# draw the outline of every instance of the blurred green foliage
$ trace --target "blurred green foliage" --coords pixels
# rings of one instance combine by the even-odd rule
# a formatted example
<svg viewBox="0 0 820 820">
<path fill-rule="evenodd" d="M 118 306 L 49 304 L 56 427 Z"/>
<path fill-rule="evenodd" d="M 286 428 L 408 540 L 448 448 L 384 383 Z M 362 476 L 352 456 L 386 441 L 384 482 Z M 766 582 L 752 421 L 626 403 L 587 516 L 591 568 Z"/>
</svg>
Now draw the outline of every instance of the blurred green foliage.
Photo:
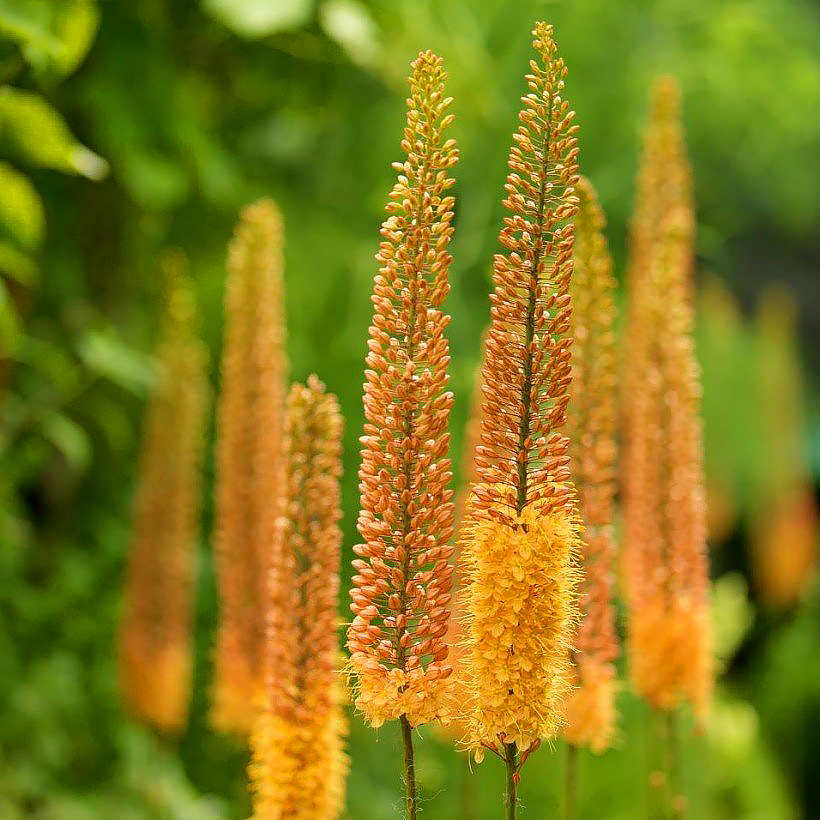
<svg viewBox="0 0 820 820">
<path fill-rule="evenodd" d="M 649 79 L 659 72 L 675 72 L 684 88 L 686 128 L 696 177 L 699 268 L 720 275 L 748 307 L 768 279 L 784 280 L 798 294 L 806 360 L 818 372 L 818 313 L 804 308 L 820 301 L 816 264 L 820 251 L 820 19 L 812 0 L 641 0 L 631 3 L 512 0 L 201 0 L 0 0 L 0 694 L 0 817 L 233 818 L 247 816 L 243 749 L 209 732 L 205 717 L 215 599 L 209 540 L 211 501 L 204 512 L 199 599 L 197 683 L 190 728 L 179 743 L 157 739 L 125 718 L 116 695 L 113 653 L 141 414 L 148 391 L 159 282 L 155 259 L 169 245 L 183 246 L 191 259 L 214 363 L 221 345 L 225 247 L 240 205 L 263 194 L 278 198 L 286 217 L 288 343 L 294 379 L 315 371 L 338 393 L 346 418 L 345 555 L 354 542 L 361 376 L 378 226 L 398 149 L 408 62 L 422 47 L 438 50 L 448 65 L 461 153 L 450 309 L 456 455 L 486 314 L 489 270 L 500 217 L 500 190 L 535 18 L 551 20 L 570 71 L 567 95 L 578 112 L 583 169 L 599 189 L 619 272 L 623 267 L 641 120 Z M 731 579 L 715 594 L 727 673 L 706 735 L 687 738 L 686 769 L 696 818 L 785 818 L 820 816 L 820 788 L 812 774 L 820 733 L 820 675 L 813 660 L 820 627 L 817 588 L 803 608 L 777 616 L 752 606 L 743 581 L 745 532 L 737 526 L 714 551 L 716 572 Z M 583 758 L 585 817 L 638 817 L 652 749 L 649 715 L 626 691 L 622 743 L 601 759 Z M 374 734 L 353 720 L 349 816 L 371 820 L 398 816 L 398 742 L 389 727 Z M 744 343 L 731 351 L 732 366 L 706 372 L 707 442 L 748 429 L 729 460 L 717 459 L 728 483 L 743 480 L 735 465 L 756 459 L 754 407 L 738 388 L 752 353 Z M 420 776 L 430 819 L 455 817 L 465 765 L 428 731 L 419 749 Z M 521 800 L 536 813 L 558 802 L 561 754 L 544 749 L 527 767 Z M 480 768 L 481 817 L 495 817 L 501 772 L 492 760 Z"/>
</svg>

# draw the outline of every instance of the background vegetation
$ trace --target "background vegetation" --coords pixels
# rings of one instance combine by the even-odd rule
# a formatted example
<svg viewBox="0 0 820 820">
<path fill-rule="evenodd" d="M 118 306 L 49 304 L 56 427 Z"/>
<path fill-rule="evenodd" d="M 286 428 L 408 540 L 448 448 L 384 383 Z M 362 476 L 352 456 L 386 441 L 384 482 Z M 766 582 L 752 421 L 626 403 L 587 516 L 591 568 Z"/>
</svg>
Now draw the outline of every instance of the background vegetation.
<svg viewBox="0 0 820 820">
<path fill-rule="evenodd" d="M 485 314 L 489 269 L 499 224 L 501 183 L 534 19 L 551 20 L 571 73 L 567 93 L 579 116 L 582 167 L 599 189 L 619 274 L 623 269 L 641 120 L 650 78 L 663 71 L 680 76 L 698 203 L 698 278 L 712 273 L 727 283 L 748 315 L 767 281 L 780 280 L 798 296 L 804 363 L 816 379 L 820 363 L 820 232 L 820 12 L 810 0 L 638 0 L 632 3 L 511 0 L 142 0 L 0 0 L 0 402 L 0 816 L 50 818 L 237 818 L 247 816 L 243 749 L 209 732 L 205 715 L 215 600 L 210 548 L 211 500 L 203 518 L 197 631 L 199 652 L 191 724 L 179 743 L 159 739 L 127 718 L 116 695 L 114 652 L 141 414 L 150 384 L 150 352 L 156 328 L 160 251 L 178 245 L 192 258 L 215 381 L 221 341 L 225 248 L 240 205 L 264 194 L 276 197 L 286 217 L 288 347 L 294 379 L 316 371 L 339 396 L 346 419 L 345 549 L 354 544 L 361 376 L 377 235 L 404 113 L 404 78 L 414 53 L 428 46 L 445 56 L 461 151 L 450 308 L 456 433 L 464 422 Z M 820 745 L 820 593 L 815 582 L 798 605 L 774 611 L 762 606 L 748 570 L 747 527 L 741 515 L 713 547 L 716 619 L 726 671 L 708 731 L 688 742 L 685 772 L 698 819 L 820 817 L 820 787 L 815 774 Z M 711 366 L 705 346 L 708 458 L 730 473 L 738 508 L 755 505 L 745 474 L 767 472 L 755 426 L 756 400 L 739 377 L 756 353 L 750 336 L 740 335 L 732 372 Z M 622 743 L 602 758 L 583 757 L 583 800 L 590 817 L 638 817 L 652 749 L 649 715 L 626 691 Z M 396 727 L 372 733 L 353 720 L 349 816 L 370 820 L 398 816 L 400 799 Z M 432 731 L 419 748 L 420 777 L 430 820 L 455 817 L 465 766 Z M 545 748 L 528 765 L 521 800 L 535 818 L 557 801 L 562 756 Z M 478 777 L 488 817 L 495 816 L 501 771 L 489 760 Z M 808 390 L 811 454 L 815 486 L 820 466 L 816 395 Z"/>
</svg>

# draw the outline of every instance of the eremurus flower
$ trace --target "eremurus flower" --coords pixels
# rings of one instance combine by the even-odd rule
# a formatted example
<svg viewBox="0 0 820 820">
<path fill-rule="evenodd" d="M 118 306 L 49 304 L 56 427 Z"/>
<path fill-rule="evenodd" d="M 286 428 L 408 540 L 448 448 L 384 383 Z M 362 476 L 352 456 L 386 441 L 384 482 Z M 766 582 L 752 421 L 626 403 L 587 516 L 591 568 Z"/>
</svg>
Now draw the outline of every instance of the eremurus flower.
<svg viewBox="0 0 820 820">
<path fill-rule="evenodd" d="M 572 473 L 579 494 L 584 526 L 584 576 L 581 606 L 583 618 L 576 640 L 576 685 L 567 705 L 566 739 L 600 753 L 610 746 L 615 726 L 615 670 L 613 661 L 618 651 L 613 602 L 615 548 L 613 531 L 616 449 L 616 363 L 614 330 L 615 305 L 612 263 L 604 233 L 604 216 L 591 183 L 583 177 L 578 185 L 579 209 L 576 219 L 575 257 L 572 284 L 572 363 L 573 375 L 566 431 L 569 438 Z"/>
<path fill-rule="evenodd" d="M 629 667 L 634 687 L 658 709 L 672 710 L 684 700 L 702 717 L 708 705 L 712 685 L 704 488 L 699 373 L 692 341 L 691 271 L 694 224 L 690 174 L 685 154 L 676 82 L 662 78 L 654 88 L 637 191 L 628 315 L 627 352 L 625 511 L 625 588 L 629 612 Z"/>
<path fill-rule="evenodd" d="M 286 367 L 282 295 L 282 227 L 280 213 L 272 201 L 262 201 L 244 208 L 229 250 L 226 296 L 226 336 L 223 353 L 218 418 L 216 512 L 216 563 L 220 608 L 215 664 L 212 722 L 221 730 L 244 733 L 250 730 L 256 697 L 262 682 L 261 660 L 264 634 L 265 580 L 280 502 L 285 380 Z"/>
<path fill-rule="evenodd" d="M 394 166 L 399 175 L 386 208 L 390 215 L 382 225 L 383 240 L 377 256 L 380 268 L 374 280 L 372 324 L 369 331 L 364 390 L 365 422 L 360 473 L 361 509 L 357 526 L 364 542 L 356 546 L 351 608 L 354 617 L 347 634 L 357 705 L 372 726 L 400 717 L 414 727 L 441 715 L 450 670 L 446 637 L 450 596 L 453 516 L 448 424 L 453 395 L 447 390 L 449 354 L 444 330 L 450 318 L 441 311 L 448 290 L 449 246 L 454 199 L 446 193 L 455 182 L 449 175 L 458 158 L 455 142 L 443 136 L 453 117 L 446 112 L 452 100 L 444 96 L 445 74 L 440 57 L 425 51 L 413 62 L 406 125 L 401 145 L 407 160 Z"/>
<path fill-rule="evenodd" d="M 254 788 L 254 817 L 258 820 L 332 820 L 340 815 L 344 800 L 344 785 L 348 764 L 344 749 L 345 720 L 341 708 L 337 637 L 340 542 L 341 417 L 336 399 L 314 375 L 305 385 L 293 385 L 287 400 L 287 454 L 283 506 L 271 555 L 267 605 L 267 623 L 264 690 L 251 738 L 253 759 L 248 771 Z"/>
<path fill-rule="evenodd" d="M 165 303 L 156 354 L 157 380 L 145 417 L 131 548 L 125 595 L 125 613 L 120 636 L 120 684 L 129 707 L 136 716 L 166 731 L 180 731 L 186 723 L 192 680 L 192 630 L 201 463 L 209 392 L 207 381 L 207 351 L 197 335 L 198 319 L 193 289 L 182 254 L 172 254 L 165 259 Z"/>
<path fill-rule="evenodd" d="M 566 70 L 557 53 L 551 26 L 538 22 L 533 33 L 538 61 L 532 61 L 519 124 L 510 150 L 505 205 L 508 211 L 499 239 L 506 252 L 495 257 L 490 325 L 484 351 L 481 443 L 476 450 L 477 482 L 472 489 L 460 538 L 464 584 L 464 661 L 461 667 L 472 697 L 468 743 L 479 755 L 487 747 L 505 757 L 512 773 L 541 739 L 554 736 L 563 720 L 563 704 L 571 686 L 571 646 L 577 615 L 576 595 L 580 524 L 569 470 L 568 441 L 563 432 L 570 380 L 570 284 L 573 254 L 573 217 L 576 210 L 577 152 L 573 114 L 561 96 Z"/>
</svg>

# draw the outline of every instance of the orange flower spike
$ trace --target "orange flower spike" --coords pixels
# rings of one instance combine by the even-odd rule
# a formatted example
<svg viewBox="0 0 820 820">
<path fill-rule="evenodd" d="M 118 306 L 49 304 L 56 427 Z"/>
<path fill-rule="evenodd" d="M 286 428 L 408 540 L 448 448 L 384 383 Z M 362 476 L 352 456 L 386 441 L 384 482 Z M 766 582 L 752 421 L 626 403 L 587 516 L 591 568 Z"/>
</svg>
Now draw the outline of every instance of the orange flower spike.
<svg viewBox="0 0 820 820">
<path fill-rule="evenodd" d="M 597 753 L 610 747 L 615 726 L 615 670 L 613 662 L 618 652 L 613 602 L 615 546 L 613 528 L 616 450 L 616 361 L 613 323 L 616 312 L 611 258 L 604 233 L 604 216 L 591 183 L 583 177 L 578 186 L 579 210 L 576 220 L 576 241 L 572 290 L 573 302 L 572 325 L 574 341 L 572 351 L 573 378 L 567 425 L 573 476 L 580 495 L 585 532 L 584 543 L 585 581 L 582 588 L 583 619 L 576 641 L 576 688 L 568 702 L 565 736 L 572 744 L 588 746 Z"/>
<path fill-rule="evenodd" d="M 251 737 L 253 759 L 248 771 L 254 788 L 254 817 L 260 820 L 291 818 L 302 820 L 332 820 L 342 814 L 348 759 L 344 752 L 345 721 L 341 703 L 337 639 L 339 584 L 341 443 L 342 421 L 336 399 L 315 376 L 309 377 L 307 386 L 293 385 L 287 400 L 287 461 L 284 503 L 271 559 L 263 703 Z"/>
<path fill-rule="evenodd" d="M 412 63 L 406 127 L 401 145 L 408 159 L 393 166 L 399 174 L 386 209 L 390 215 L 382 225 L 383 242 L 376 257 L 381 266 L 374 280 L 373 318 L 369 333 L 364 402 L 365 420 L 360 473 L 361 510 L 357 526 L 364 542 L 356 546 L 351 610 L 355 614 L 347 635 L 351 669 L 355 676 L 356 704 L 373 727 L 403 716 L 414 727 L 441 715 L 450 668 L 446 640 L 451 584 L 453 513 L 448 425 L 453 396 L 447 391 L 449 351 L 444 331 L 449 319 L 440 309 L 447 294 L 454 198 L 446 194 L 455 182 L 449 175 L 458 158 L 455 140 L 443 138 L 453 116 L 447 113 L 451 100 L 444 95 L 445 74 L 440 57 L 425 51 Z"/>
<path fill-rule="evenodd" d="M 206 417 L 210 397 L 207 379 L 207 351 L 197 335 L 198 317 L 192 285 L 184 256 L 180 253 L 167 256 L 164 264 L 166 283 L 164 312 L 156 354 L 158 369 L 156 385 L 145 417 L 130 559 L 125 596 L 125 616 L 121 630 L 120 679 L 123 694 L 133 715 L 169 733 L 182 731 L 187 720 L 193 662 L 192 629 L 200 485 Z"/>
<path fill-rule="evenodd" d="M 571 381 L 569 284 L 572 270 L 574 236 L 572 220 L 577 208 L 577 150 L 573 114 L 561 96 L 566 69 L 558 55 L 549 24 L 537 23 L 533 42 L 540 61 L 532 61 L 519 127 L 513 136 L 504 204 L 509 212 L 499 238 L 507 253 L 495 256 L 490 327 L 485 348 L 481 445 L 476 450 L 477 483 L 473 488 L 461 534 L 463 576 L 466 580 L 464 608 L 465 657 L 464 672 L 474 697 L 469 742 L 480 758 L 484 747 L 498 752 L 515 770 L 542 738 L 554 737 L 562 722 L 564 701 L 571 685 L 570 651 L 577 617 L 578 560 L 580 523 L 569 470 L 568 439 L 562 434 Z"/>
<path fill-rule="evenodd" d="M 629 669 L 635 688 L 657 708 L 671 710 L 686 699 L 701 717 L 706 711 L 711 694 L 713 672 L 709 620 L 706 518 L 700 409 L 700 377 L 692 337 L 691 275 L 694 220 L 690 177 L 680 121 L 680 101 L 676 82 L 667 78 L 656 83 L 644 145 L 644 158 L 639 180 L 654 180 L 654 185 L 639 186 L 636 207 L 647 227 L 642 275 L 632 283 L 628 338 L 632 345 L 628 365 L 634 387 L 628 406 L 626 436 L 628 457 L 625 484 L 625 583 L 629 608 Z"/>
<path fill-rule="evenodd" d="M 229 249 L 226 301 L 226 335 L 222 364 L 222 380 L 218 411 L 216 514 L 216 562 L 220 609 L 215 665 L 212 719 L 217 729 L 247 734 L 253 721 L 255 696 L 261 687 L 265 608 L 265 581 L 281 496 L 282 452 L 286 363 L 284 348 L 281 215 L 272 201 L 261 201 L 244 209 Z"/>
</svg>

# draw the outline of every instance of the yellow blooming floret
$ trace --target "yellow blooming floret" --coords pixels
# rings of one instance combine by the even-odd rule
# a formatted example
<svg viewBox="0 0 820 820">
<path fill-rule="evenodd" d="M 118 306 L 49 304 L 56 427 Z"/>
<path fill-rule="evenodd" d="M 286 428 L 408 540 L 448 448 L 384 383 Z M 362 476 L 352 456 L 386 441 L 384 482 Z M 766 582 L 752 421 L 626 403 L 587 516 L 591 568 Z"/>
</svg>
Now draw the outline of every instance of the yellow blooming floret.
<svg viewBox="0 0 820 820">
<path fill-rule="evenodd" d="M 468 742 L 480 759 L 484 747 L 500 751 L 503 744 L 514 743 L 524 752 L 541 740 L 555 735 L 563 722 L 563 704 L 571 688 L 570 650 L 577 618 L 575 601 L 579 579 L 580 521 L 563 507 L 550 511 L 545 501 L 537 500 L 525 506 L 520 515 L 509 517 L 510 490 L 504 486 L 480 487 L 500 497 L 496 511 L 507 516 L 507 522 L 482 505 L 481 514 L 469 518 L 462 547 L 464 570 L 470 582 L 466 591 L 464 629 L 469 649 L 463 661 L 473 695 Z M 468 514 L 473 513 L 476 495 L 472 497 Z"/>
</svg>

